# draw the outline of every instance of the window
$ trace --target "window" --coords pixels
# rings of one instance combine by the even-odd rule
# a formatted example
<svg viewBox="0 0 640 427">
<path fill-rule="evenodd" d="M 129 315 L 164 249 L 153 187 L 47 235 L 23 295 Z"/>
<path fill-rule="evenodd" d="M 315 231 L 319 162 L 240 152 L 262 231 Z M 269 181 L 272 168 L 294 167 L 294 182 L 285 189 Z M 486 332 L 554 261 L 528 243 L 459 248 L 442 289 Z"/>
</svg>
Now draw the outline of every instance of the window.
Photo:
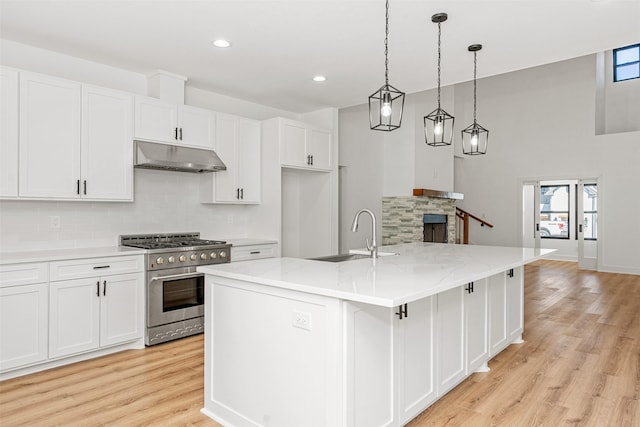
<svg viewBox="0 0 640 427">
<path fill-rule="evenodd" d="M 540 234 L 541 238 L 565 239 L 569 239 L 569 213 L 570 209 L 569 200 L 569 185 L 555 185 L 551 186 L 540 186 Z"/>
<path fill-rule="evenodd" d="M 616 82 L 638 78 L 640 77 L 640 44 L 637 44 L 613 50 L 614 83 Z"/>
<path fill-rule="evenodd" d="M 583 208 L 584 216 L 582 226 L 583 224 L 583 235 L 585 240 L 597 240 L 597 184 L 585 184 L 583 187 Z"/>
</svg>

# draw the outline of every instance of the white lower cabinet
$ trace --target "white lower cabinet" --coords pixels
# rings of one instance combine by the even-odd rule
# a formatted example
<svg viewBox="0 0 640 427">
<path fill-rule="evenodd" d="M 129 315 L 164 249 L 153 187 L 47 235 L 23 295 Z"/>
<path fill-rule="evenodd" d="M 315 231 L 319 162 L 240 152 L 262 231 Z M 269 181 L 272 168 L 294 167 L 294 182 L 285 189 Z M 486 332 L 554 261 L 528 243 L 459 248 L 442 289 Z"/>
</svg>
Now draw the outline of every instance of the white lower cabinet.
<svg viewBox="0 0 640 427">
<path fill-rule="evenodd" d="M 465 361 L 465 326 L 464 287 L 460 286 L 437 294 L 436 324 L 437 378 L 438 396 L 442 395 L 459 383 L 466 376 Z"/>
<path fill-rule="evenodd" d="M 488 329 L 488 300 L 487 279 L 481 279 L 465 286 L 464 297 L 466 338 L 465 343 L 466 371 L 468 375 L 478 370 L 488 370 L 486 365 L 489 356 Z"/>
<path fill-rule="evenodd" d="M 435 339 L 434 314 L 436 297 L 429 297 L 406 305 L 407 316 L 400 319 L 398 315 L 400 308 L 388 308 L 352 302 L 345 303 L 345 342 L 349 344 L 345 351 L 346 371 L 346 384 L 347 426 L 380 426 L 403 425 L 416 416 L 437 398 L 435 371 Z"/>
<path fill-rule="evenodd" d="M 520 342 L 523 329 L 523 284 L 523 269 L 519 267 L 495 275 L 488 278 L 489 318 L 489 349 L 491 358 L 510 344 Z"/>
<path fill-rule="evenodd" d="M 43 361 L 47 359 L 48 331 L 48 263 L 23 263 L 19 264 L 0 265 L 0 371 L 4 372 L 18 367 Z"/>
<path fill-rule="evenodd" d="M 436 380 L 434 370 L 436 361 L 435 350 L 435 326 L 434 317 L 436 297 L 431 297 L 407 304 L 407 317 L 400 320 L 396 317 L 398 328 L 397 362 L 398 370 L 398 405 L 399 421 L 402 426 L 420 413 L 437 398 Z"/>
<path fill-rule="evenodd" d="M 509 343 L 518 343 L 522 342 L 522 332 L 524 328 L 524 282 L 522 272 L 522 267 L 518 267 L 510 270 L 506 272 L 507 292 L 507 339 Z"/>
<path fill-rule="evenodd" d="M 141 303 L 139 290 L 143 284 L 139 274 L 130 274 L 79 279 L 56 282 L 51 282 L 49 356 L 53 358 L 87 351 L 136 339 L 142 336 L 142 328 L 138 319 Z"/>
<path fill-rule="evenodd" d="M 48 283 L 38 283 L 4 288 L 0 288 L 0 372 L 21 366 L 47 360 L 47 348 L 48 336 L 47 332 L 48 320 Z"/>
</svg>

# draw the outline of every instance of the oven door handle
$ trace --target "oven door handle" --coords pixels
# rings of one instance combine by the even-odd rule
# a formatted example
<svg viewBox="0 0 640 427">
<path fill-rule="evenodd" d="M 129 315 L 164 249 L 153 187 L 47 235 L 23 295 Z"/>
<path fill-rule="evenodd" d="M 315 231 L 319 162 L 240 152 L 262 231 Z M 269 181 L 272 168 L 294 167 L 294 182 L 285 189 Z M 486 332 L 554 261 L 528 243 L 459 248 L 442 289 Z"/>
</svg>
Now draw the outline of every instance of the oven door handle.
<svg viewBox="0 0 640 427">
<path fill-rule="evenodd" d="M 150 280 L 151 282 L 160 280 L 164 281 L 165 280 L 175 279 L 189 277 L 195 278 L 196 277 L 203 277 L 205 273 L 182 273 L 184 274 L 179 274 L 163 276 L 152 277 Z"/>
</svg>

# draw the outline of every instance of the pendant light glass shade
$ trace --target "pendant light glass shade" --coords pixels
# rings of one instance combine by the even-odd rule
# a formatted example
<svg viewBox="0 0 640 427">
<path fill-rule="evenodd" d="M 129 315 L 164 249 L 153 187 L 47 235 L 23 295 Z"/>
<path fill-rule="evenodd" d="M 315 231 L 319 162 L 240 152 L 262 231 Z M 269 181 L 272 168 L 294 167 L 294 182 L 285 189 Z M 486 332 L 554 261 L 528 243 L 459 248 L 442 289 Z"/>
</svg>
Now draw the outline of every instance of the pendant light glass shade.
<svg viewBox="0 0 640 427">
<path fill-rule="evenodd" d="M 441 90 L 440 86 L 441 64 L 441 23 L 448 19 L 447 13 L 439 13 L 432 16 L 431 21 L 438 24 L 438 63 L 437 74 L 438 78 L 437 83 L 437 108 L 426 116 L 424 118 L 425 141 L 427 145 L 434 146 L 440 146 L 451 145 L 453 138 L 453 133 L 454 117 L 441 108 Z"/>
<path fill-rule="evenodd" d="M 389 84 L 388 71 L 388 45 L 389 23 L 389 1 L 386 1 L 386 9 L 385 20 L 386 24 L 385 31 L 385 84 L 369 97 L 369 108 L 370 128 L 374 130 L 387 131 L 395 130 L 401 126 L 405 94 Z"/>
<path fill-rule="evenodd" d="M 474 78 L 473 82 L 474 92 L 473 98 L 474 110 L 474 118 L 473 123 L 461 131 L 462 135 L 462 144 L 463 154 L 470 155 L 476 155 L 485 154 L 487 149 L 489 132 L 488 130 L 477 123 L 476 115 L 477 109 L 477 52 L 482 49 L 482 45 L 479 44 L 469 45 L 468 50 L 474 53 Z"/>
</svg>

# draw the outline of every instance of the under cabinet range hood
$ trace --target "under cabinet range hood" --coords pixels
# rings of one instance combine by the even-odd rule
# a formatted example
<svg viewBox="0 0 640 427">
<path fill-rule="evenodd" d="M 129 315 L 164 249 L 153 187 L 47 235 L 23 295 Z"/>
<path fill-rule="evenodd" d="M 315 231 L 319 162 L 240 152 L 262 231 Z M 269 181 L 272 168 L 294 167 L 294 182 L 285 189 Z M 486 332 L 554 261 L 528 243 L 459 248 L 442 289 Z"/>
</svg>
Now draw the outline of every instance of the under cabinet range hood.
<svg viewBox="0 0 640 427">
<path fill-rule="evenodd" d="M 210 150 L 142 141 L 135 141 L 134 162 L 134 167 L 138 168 L 166 170 L 195 173 L 206 173 L 227 170 L 226 166 L 214 151 Z"/>
</svg>

